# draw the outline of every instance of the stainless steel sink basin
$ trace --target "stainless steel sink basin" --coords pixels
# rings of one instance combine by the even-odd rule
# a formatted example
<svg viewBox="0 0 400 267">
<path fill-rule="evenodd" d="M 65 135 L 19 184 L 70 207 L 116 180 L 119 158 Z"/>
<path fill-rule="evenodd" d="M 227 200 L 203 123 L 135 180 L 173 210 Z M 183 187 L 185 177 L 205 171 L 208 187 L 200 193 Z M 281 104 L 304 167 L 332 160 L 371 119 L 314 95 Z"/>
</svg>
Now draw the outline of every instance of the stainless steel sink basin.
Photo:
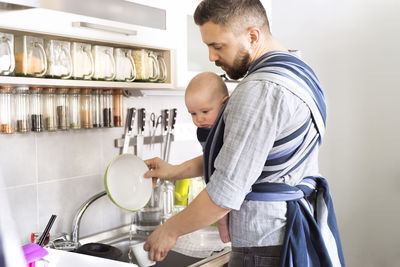
<svg viewBox="0 0 400 267">
<path fill-rule="evenodd" d="M 136 260 L 132 252 L 130 254 L 130 245 L 144 241 L 146 237 L 136 236 L 130 242 L 129 233 L 129 226 L 127 225 L 111 230 L 107 231 L 83 238 L 80 241 L 82 245 L 93 242 L 110 245 L 121 250 L 123 254 L 118 260 L 122 262 L 137 264 Z M 203 266 L 203 264 L 207 264 L 207 266 L 222 266 L 228 261 L 229 257 L 230 247 L 226 247 L 221 251 L 212 253 L 214 254 L 206 258 L 197 258 L 188 256 L 171 250 L 162 262 L 157 262 L 155 266 L 178 267 L 188 267 Z M 215 262 L 216 264 L 209 265 Z"/>
<path fill-rule="evenodd" d="M 190 266 L 204 259 L 201 258 L 190 257 L 174 251 L 170 251 L 167 256 L 162 262 L 158 262 L 153 266 L 166 267 Z M 132 241 L 129 240 L 129 237 L 123 239 L 115 241 L 111 241 L 111 242 L 107 244 L 113 246 L 121 250 L 123 254 L 120 259 L 120 261 L 137 264 L 136 260 L 132 252 L 130 252 L 129 246 L 133 244 L 138 243 L 145 240 L 136 239 Z"/>
</svg>

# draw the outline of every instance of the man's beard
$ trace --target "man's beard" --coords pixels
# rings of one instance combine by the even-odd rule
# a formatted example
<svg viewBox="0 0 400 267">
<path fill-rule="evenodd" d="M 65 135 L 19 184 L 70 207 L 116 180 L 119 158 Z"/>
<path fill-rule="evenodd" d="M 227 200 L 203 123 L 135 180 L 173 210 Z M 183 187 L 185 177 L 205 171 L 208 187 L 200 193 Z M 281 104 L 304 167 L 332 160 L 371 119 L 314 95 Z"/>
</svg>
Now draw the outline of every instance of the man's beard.
<svg viewBox="0 0 400 267">
<path fill-rule="evenodd" d="M 217 61 L 214 63 L 218 66 L 223 66 L 226 68 L 226 72 L 228 76 L 232 79 L 236 80 L 242 78 L 247 72 L 250 65 L 250 56 L 248 52 L 243 48 L 238 53 L 234 60 L 233 65 L 234 66 L 230 67 L 221 63 Z"/>
</svg>

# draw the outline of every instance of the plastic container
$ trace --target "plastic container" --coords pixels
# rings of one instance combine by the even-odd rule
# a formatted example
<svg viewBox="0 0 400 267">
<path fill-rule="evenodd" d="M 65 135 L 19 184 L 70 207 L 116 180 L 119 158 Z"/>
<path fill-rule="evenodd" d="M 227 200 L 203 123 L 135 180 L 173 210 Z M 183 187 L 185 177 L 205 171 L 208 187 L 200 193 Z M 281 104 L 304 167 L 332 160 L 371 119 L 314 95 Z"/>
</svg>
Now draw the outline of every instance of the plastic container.
<svg viewBox="0 0 400 267">
<path fill-rule="evenodd" d="M 115 76 L 115 62 L 113 54 L 113 48 L 111 47 L 96 45 L 92 47 L 92 53 L 94 61 L 94 72 L 93 79 L 100 80 L 113 80 Z"/>
<path fill-rule="evenodd" d="M 71 88 L 69 91 L 69 120 L 70 126 L 69 128 L 74 130 L 79 129 L 81 129 L 81 109 L 80 111 L 81 100 L 80 89 L 78 88 Z"/>
<path fill-rule="evenodd" d="M 15 74 L 17 75 L 26 76 L 43 77 L 47 71 L 47 59 L 46 54 L 44 48 L 44 43 L 43 39 L 30 36 L 15 36 Z"/>
<path fill-rule="evenodd" d="M 60 88 L 56 90 L 56 108 L 57 126 L 59 130 L 67 130 L 69 127 L 69 109 L 68 92 L 69 88 Z"/>
<path fill-rule="evenodd" d="M 2 86 L 4 87 L 0 87 L 0 117 L 1 133 L 8 134 L 14 133 L 14 129 L 12 121 L 12 117 L 13 87 L 7 86 Z"/>
<path fill-rule="evenodd" d="M 43 91 L 44 111 L 44 126 L 46 131 L 56 131 L 57 129 L 57 119 L 56 112 L 57 114 L 56 107 L 56 89 L 54 88 L 44 88 Z"/>
<path fill-rule="evenodd" d="M 15 113 L 16 127 L 16 131 L 20 133 L 26 133 L 30 131 L 29 126 L 29 87 L 25 86 L 15 87 Z"/>
<path fill-rule="evenodd" d="M 15 67 L 14 50 L 14 36 L 11 34 L 1 33 L 0 31 L 0 75 L 12 75 L 14 71 Z"/>
<path fill-rule="evenodd" d="M 36 132 L 41 132 L 44 130 L 43 115 L 43 99 L 42 90 L 44 89 L 37 87 L 31 87 L 30 90 L 30 97 L 29 101 L 30 107 L 31 121 L 30 126 L 31 124 L 31 131 Z"/>
<path fill-rule="evenodd" d="M 114 49 L 114 57 L 115 61 L 116 73 L 115 80 L 119 81 L 123 81 L 130 82 L 136 79 L 136 70 L 134 61 L 132 55 L 132 50 L 130 49 L 115 48 L 117 49 Z"/>
<path fill-rule="evenodd" d="M 46 73 L 46 77 L 54 78 L 69 79 L 72 75 L 72 66 L 71 47 L 70 42 L 65 41 L 53 40 L 47 40 L 45 43 L 45 48 L 48 64 L 47 72 Z"/>
<path fill-rule="evenodd" d="M 73 67 L 72 75 L 73 79 L 85 79 L 90 80 L 94 73 L 94 62 L 93 58 L 90 44 L 83 43 L 73 42 L 71 52 L 72 57 Z"/>
</svg>

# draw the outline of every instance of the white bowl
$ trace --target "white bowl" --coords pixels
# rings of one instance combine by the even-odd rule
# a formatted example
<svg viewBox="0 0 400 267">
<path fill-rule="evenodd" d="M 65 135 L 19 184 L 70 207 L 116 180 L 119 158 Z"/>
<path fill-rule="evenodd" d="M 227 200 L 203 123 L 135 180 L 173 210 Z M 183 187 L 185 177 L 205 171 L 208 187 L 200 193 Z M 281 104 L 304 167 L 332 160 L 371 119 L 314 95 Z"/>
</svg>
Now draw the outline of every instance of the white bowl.
<svg viewBox="0 0 400 267">
<path fill-rule="evenodd" d="M 152 179 L 143 177 L 144 173 L 148 171 L 148 168 L 144 161 L 132 154 L 121 154 L 114 158 L 108 166 L 105 175 L 105 188 L 110 199 L 119 207 L 131 211 L 135 211 L 144 207 L 150 199 L 152 192 Z"/>
</svg>

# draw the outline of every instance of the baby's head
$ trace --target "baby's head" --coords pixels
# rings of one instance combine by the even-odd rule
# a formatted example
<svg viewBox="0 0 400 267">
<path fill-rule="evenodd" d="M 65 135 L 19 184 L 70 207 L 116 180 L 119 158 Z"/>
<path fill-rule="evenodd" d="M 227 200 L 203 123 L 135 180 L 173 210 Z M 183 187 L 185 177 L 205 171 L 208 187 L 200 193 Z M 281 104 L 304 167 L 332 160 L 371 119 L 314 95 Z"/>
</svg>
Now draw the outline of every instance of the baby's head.
<svg viewBox="0 0 400 267">
<path fill-rule="evenodd" d="M 214 73 L 210 72 L 204 72 L 195 76 L 190 82 L 186 89 L 185 96 L 185 103 L 189 113 L 191 114 L 193 122 L 197 127 L 206 128 L 211 128 L 218 115 L 220 110 L 228 98 L 228 91 L 226 86 L 221 77 Z"/>
</svg>

